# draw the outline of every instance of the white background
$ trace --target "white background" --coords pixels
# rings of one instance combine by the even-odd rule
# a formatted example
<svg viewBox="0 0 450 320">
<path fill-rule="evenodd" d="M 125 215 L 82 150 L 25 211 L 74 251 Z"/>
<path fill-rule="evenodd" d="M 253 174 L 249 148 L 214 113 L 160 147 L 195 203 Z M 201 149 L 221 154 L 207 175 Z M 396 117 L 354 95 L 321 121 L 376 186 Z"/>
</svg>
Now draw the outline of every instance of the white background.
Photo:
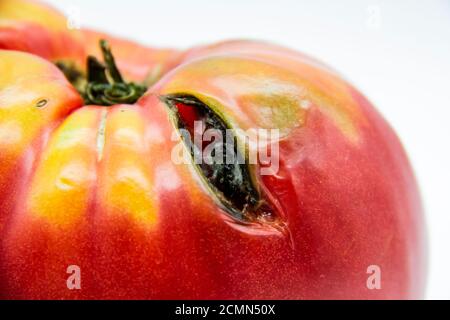
<svg viewBox="0 0 450 320">
<path fill-rule="evenodd" d="M 426 213 L 429 241 L 429 263 L 427 299 L 450 299 L 450 1 L 381 1 L 377 0 L 349 1 L 281 1 L 256 1 L 230 0 L 221 2 L 212 0 L 160 1 L 48 0 L 54 5 L 71 14 L 85 26 L 96 28 L 150 45 L 182 48 L 232 38 L 247 38 L 268 40 L 294 48 L 316 57 L 337 69 L 373 102 L 396 130 L 409 153 L 421 187 Z"/>
</svg>

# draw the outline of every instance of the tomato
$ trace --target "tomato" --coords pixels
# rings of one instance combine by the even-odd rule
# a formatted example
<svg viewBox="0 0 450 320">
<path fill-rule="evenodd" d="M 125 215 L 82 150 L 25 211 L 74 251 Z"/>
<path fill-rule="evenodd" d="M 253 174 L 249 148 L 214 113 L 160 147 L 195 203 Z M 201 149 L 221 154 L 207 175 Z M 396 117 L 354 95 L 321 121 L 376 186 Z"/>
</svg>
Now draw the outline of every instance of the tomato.
<svg viewBox="0 0 450 320">
<path fill-rule="evenodd" d="M 306 55 L 270 44 L 247 41 L 230 41 L 180 52 L 147 48 L 91 31 L 64 31 L 43 16 L 62 21 L 58 13 L 35 2 L 20 1 L 22 17 L 14 16 L 10 0 L 0 2 L 0 101 L 0 297 L 11 299 L 403 299 L 422 297 L 425 280 L 425 261 L 423 217 L 418 188 L 409 162 L 395 133 L 364 96 L 331 69 Z M 237 144 L 232 155 L 244 157 L 246 163 L 196 163 L 194 154 L 216 143 L 193 145 L 196 121 L 220 132 L 230 131 Z M 263 144 L 276 159 L 276 168 L 263 175 L 264 162 L 248 163 L 247 150 L 262 147 L 250 131 L 254 129 L 277 130 L 277 135 L 267 137 Z M 73 266 L 78 272 L 79 287 L 70 287 Z M 32 28 L 34 36 L 26 39 L 20 26 Z M 63 40 L 76 50 L 50 44 Z M 379 277 L 377 286 L 370 286 L 373 276 Z M 117 50 L 117 65 L 112 55 Z M 93 49 L 100 38 L 100 48 Z"/>
</svg>

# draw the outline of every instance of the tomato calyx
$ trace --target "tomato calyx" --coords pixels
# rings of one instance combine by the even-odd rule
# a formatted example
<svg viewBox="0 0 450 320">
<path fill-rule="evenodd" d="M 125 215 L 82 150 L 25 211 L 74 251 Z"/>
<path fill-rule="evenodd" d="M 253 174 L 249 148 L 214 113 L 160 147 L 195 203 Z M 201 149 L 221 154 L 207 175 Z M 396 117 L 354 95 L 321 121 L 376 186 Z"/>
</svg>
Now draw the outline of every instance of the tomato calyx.
<svg viewBox="0 0 450 320">
<path fill-rule="evenodd" d="M 83 97 L 85 104 L 89 104 L 103 106 L 111 106 L 117 104 L 133 104 L 144 94 L 147 89 L 145 85 L 125 81 L 116 65 L 115 60 L 110 47 L 106 40 L 100 40 L 99 43 L 102 53 L 104 62 L 100 62 L 95 56 L 87 56 L 87 75 L 85 75 L 74 67 L 62 62 L 55 63 L 65 75 L 66 77 Z"/>
<path fill-rule="evenodd" d="M 245 159 L 245 156 L 238 146 L 237 139 L 229 125 L 207 105 L 194 96 L 181 94 L 182 95 L 167 95 L 160 98 L 170 108 L 176 126 L 184 143 L 189 151 L 197 169 L 209 189 L 215 196 L 227 213 L 239 222 L 246 223 L 260 222 L 266 224 L 277 224 L 279 216 L 276 209 L 262 193 L 257 183 L 250 166 Z M 226 137 L 226 141 L 216 138 L 212 141 L 198 141 L 195 136 L 196 132 L 195 122 L 201 123 L 204 131 L 215 130 L 221 137 Z M 204 159 L 210 154 L 204 154 L 207 149 L 211 151 L 212 159 Z M 215 158 L 219 151 L 220 156 Z"/>
</svg>

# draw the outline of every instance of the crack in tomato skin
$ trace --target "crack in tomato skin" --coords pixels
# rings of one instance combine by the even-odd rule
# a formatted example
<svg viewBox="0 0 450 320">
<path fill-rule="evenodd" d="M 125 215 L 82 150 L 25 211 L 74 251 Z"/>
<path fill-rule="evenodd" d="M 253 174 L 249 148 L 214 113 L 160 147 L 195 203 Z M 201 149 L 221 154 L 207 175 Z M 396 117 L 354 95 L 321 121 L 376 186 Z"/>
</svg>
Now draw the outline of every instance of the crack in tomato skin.
<svg viewBox="0 0 450 320">
<path fill-rule="evenodd" d="M 202 101 L 192 95 L 167 95 L 160 98 L 172 111 L 176 118 L 175 123 L 178 130 L 185 130 L 190 134 L 181 134 L 182 139 L 190 152 L 192 159 L 196 159 L 196 155 L 200 154 L 201 161 L 195 163 L 211 190 L 215 193 L 230 215 L 242 222 L 274 222 L 276 214 L 274 210 L 261 195 L 260 189 L 255 184 L 248 162 L 239 150 L 236 136 L 230 134 L 231 128 Z M 194 143 L 194 122 L 203 123 L 204 131 L 215 130 L 222 138 L 222 142 L 213 141 L 205 145 L 204 141 L 200 147 Z M 203 152 L 211 144 L 220 148 L 221 156 L 218 163 L 214 159 L 213 163 L 206 163 Z"/>
</svg>

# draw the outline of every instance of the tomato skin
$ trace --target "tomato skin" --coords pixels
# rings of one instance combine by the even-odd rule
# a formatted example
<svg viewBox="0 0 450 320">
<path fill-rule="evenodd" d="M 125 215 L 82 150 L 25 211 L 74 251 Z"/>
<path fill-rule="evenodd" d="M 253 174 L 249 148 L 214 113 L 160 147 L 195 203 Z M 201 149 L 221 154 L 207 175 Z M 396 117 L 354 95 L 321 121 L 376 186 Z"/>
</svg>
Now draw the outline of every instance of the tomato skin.
<svg viewBox="0 0 450 320">
<path fill-rule="evenodd" d="M 0 76 L 0 297 L 7 299 L 414 299 L 422 297 L 425 283 L 425 260 L 423 216 L 419 193 L 410 164 L 395 133 L 362 95 L 329 68 L 310 58 L 290 50 L 257 42 L 233 41 L 192 49 L 180 54 L 168 50 L 164 76 L 134 105 L 84 106 L 79 95 L 52 64 L 34 55 L 14 51 L 0 50 Z M 276 175 L 260 176 L 260 182 L 280 205 L 288 233 L 272 231 L 262 234 L 256 225 L 243 226 L 224 212 L 206 188 L 193 164 L 175 164 L 171 154 L 178 142 L 172 139 L 176 132 L 167 106 L 160 97 L 178 93 L 192 94 L 208 104 L 235 128 L 281 128 L 279 169 Z M 367 268 L 372 265 L 381 267 L 382 289 L 367 289 Z M 66 283 L 70 264 L 81 267 L 81 290 L 68 290 Z M 129 70 L 140 64 L 151 65 L 150 59 L 135 58 Z M 129 78 L 142 79 L 143 74 L 129 71 Z M 123 43 L 123 60 L 132 44 Z M 36 107 L 43 98 L 48 102 L 42 107 Z M 49 60 L 54 58 L 35 52 L 31 52 Z M 88 37 L 98 38 L 93 31 Z"/>
<path fill-rule="evenodd" d="M 141 82 L 145 81 L 151 84 L 170 69 L 180 62 L 180 51 L 172 49 L 159 49 L 146 47 L 137 43 L 92 30 L 70 26 L 70 21 L 59 12 L 37 1 L 23 0 L 0 0 L 0 49 L 24 51 L 37 55 L 54 62 L 63 62 L 74 67 L 80 71 L 85 72 L 85 62 L 88 55 L 92 55 L 100 58 L 101 54 L 98 45 L 99 39 L 106 39 L 114 48 L 115 57 L 118 65 L 123 74 L 128 80 Z"/>
<path fill-rule="evenodd" d="M 48 60 L 57 61 L 69 60 L 81 68 L 84 62 L 85 51 L 80 34 L 77 30 L 69 30 L 67 24 L 67 19 L 57 11 L 50 7 L 37 1 L 17 0 L 2 0 L 0 3 L 0 49 L 17 50 L 32 53 Z"/>
</svg>

